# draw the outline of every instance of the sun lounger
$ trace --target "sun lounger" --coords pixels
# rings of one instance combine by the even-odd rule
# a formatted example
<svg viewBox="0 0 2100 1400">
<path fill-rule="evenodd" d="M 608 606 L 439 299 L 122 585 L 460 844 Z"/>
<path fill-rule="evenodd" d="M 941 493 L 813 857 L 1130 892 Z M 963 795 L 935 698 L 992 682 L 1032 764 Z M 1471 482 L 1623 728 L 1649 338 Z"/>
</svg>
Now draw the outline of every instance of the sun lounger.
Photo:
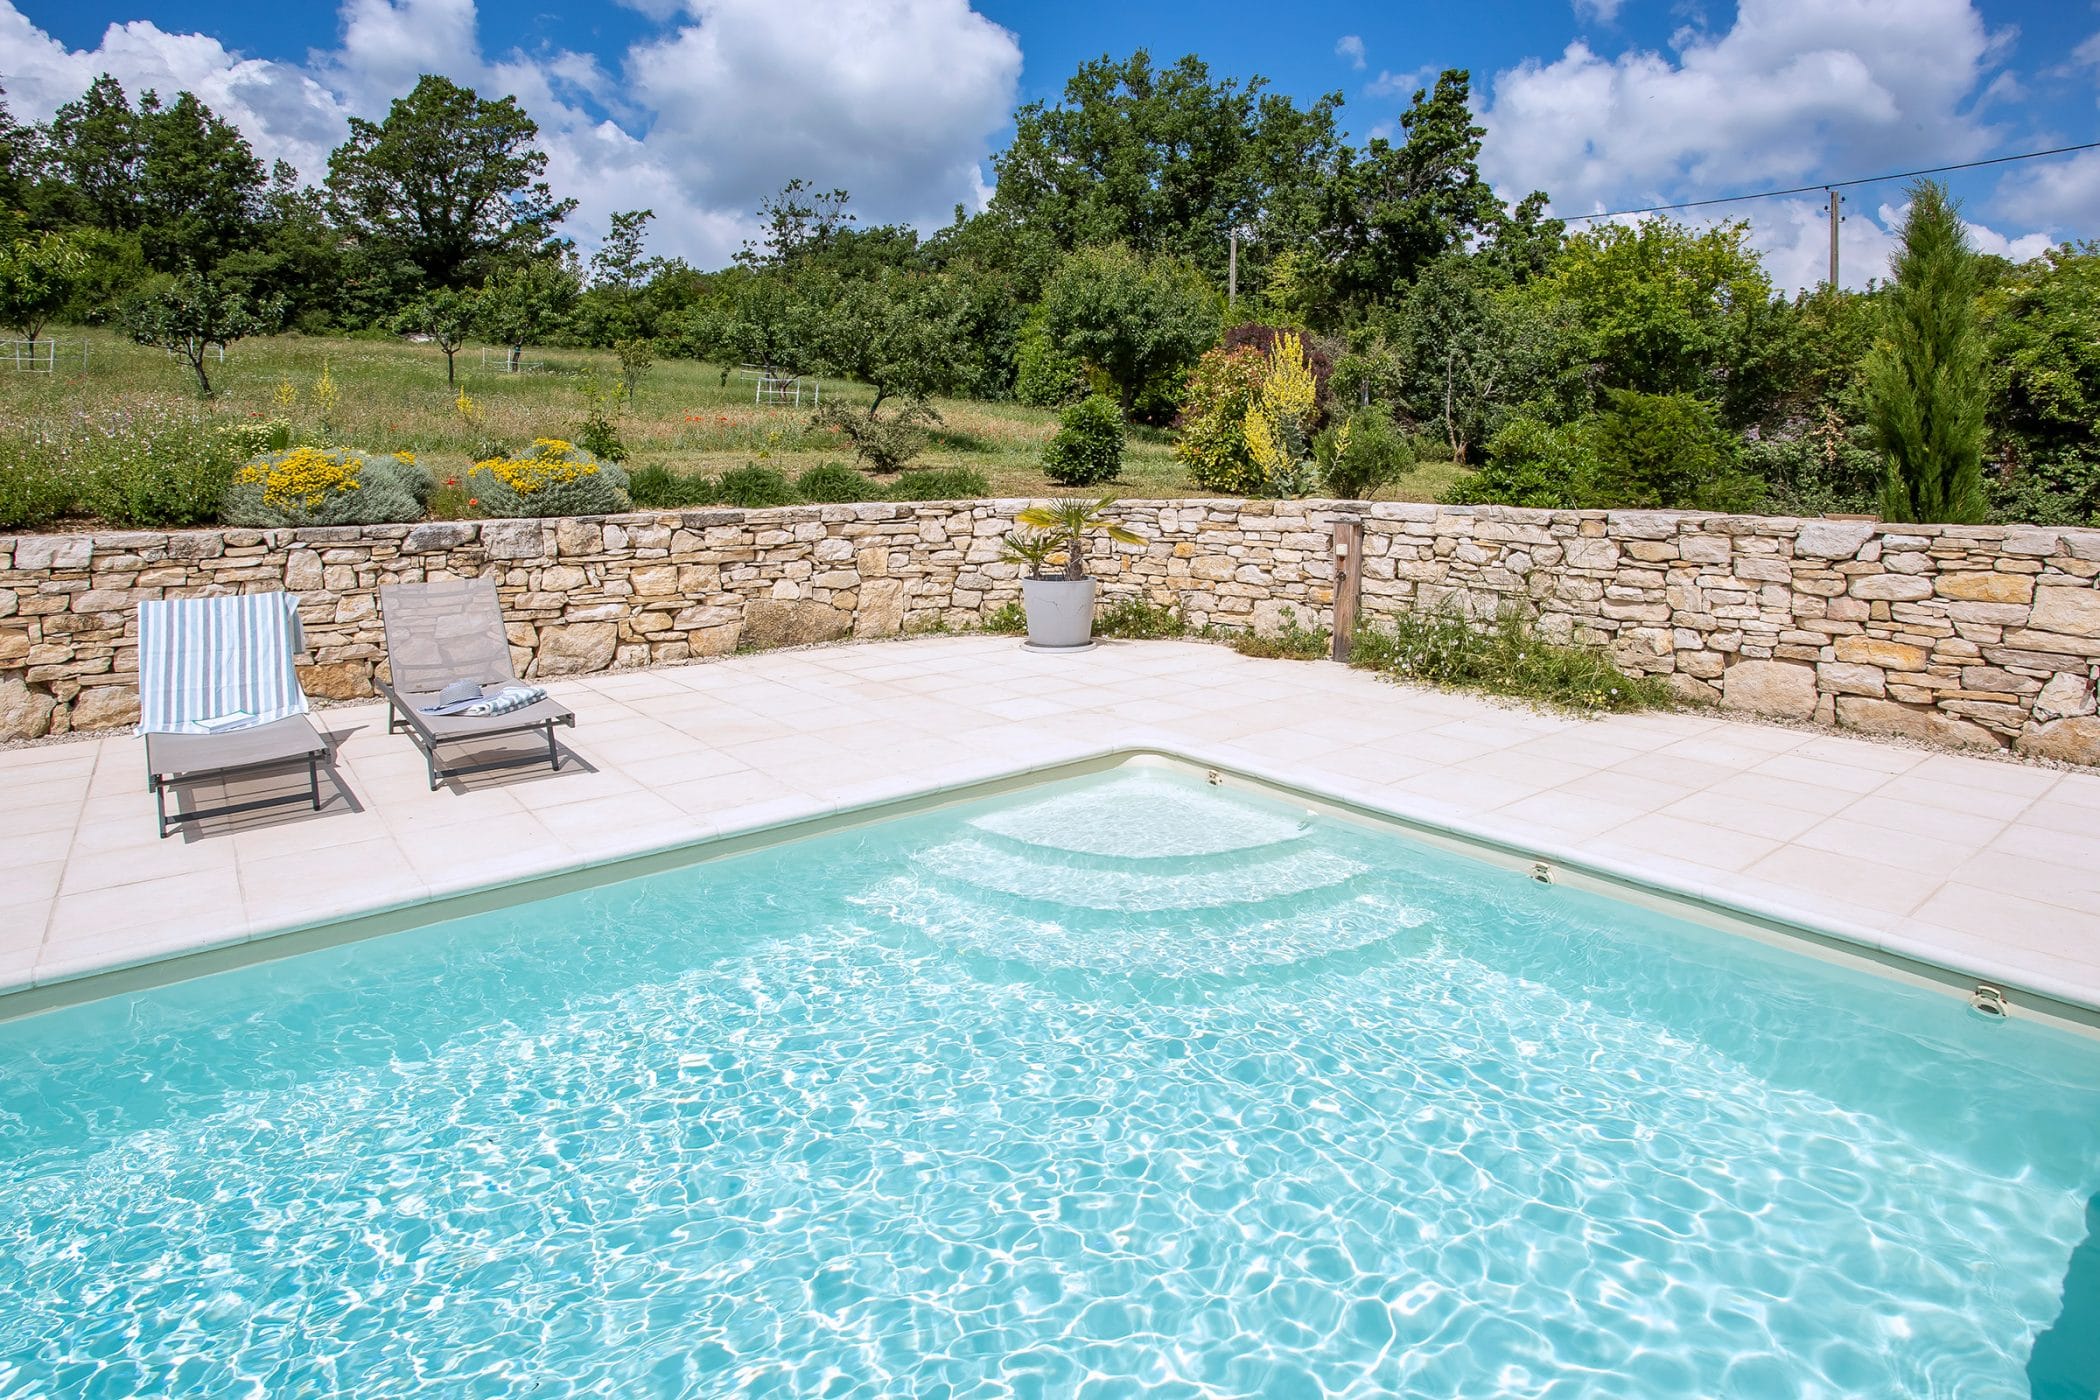
<svg viewBox="0 0 2100 1400">
<path fill-rule="evenodd" d="M 380 591 L 390 679 L 379 687 L 389 704 L 389 733 L 406 733 L 425 755 L 431 789 L 442 780 L 467 774 L 546 763 L 558 772 L 565 757 L 554 736 L 556 726 L 574 727 L 575 715 L 558 701 L 544 697 L 503 713 L 488 715 L 430 713 L 448 691 L 468 682 L 490 695 L 519 686 L 493 580 L 481 579 L 384 586 Z M 537 734 L 544 737 L 545 749 L 502 746 L 498 756 L 488 757 L 489 741 Z M 472 744 L 481 751 L 467 762 L 444 763 L 439 749 Z"/>
<path fill-rule="evenodd" d="M 295 659 L 303 644 L 295 597 L 275 593 L 141 602 L 139 610 L 140 734 L 145 737 L 150 791 L 155 797 L 161 838 L 180 824 L 299 801 L 320 809 L 319 769 L 331 760 L 328 745 L 307 716 L 307 700 L 298 683 Z M 307 770 L 306 789 L 170 814 L 166 795 L 172 786 L 220 778 L 247 778 L 303 764 Z"/>
</svg>

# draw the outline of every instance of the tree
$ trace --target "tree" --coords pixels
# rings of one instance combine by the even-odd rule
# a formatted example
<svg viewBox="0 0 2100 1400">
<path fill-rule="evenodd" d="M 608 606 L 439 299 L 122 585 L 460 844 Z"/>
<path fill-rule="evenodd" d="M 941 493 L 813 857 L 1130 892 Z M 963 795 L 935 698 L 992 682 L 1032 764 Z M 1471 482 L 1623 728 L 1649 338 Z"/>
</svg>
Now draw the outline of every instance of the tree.
<svg viewBox="0 0 2100 1400">
<path fill-rule="evenodd" d="M 864 413 L 851 408 L 843 398 L 832 397 L 816 415 L 817 425 L 838 430 L 877 471 L 898 470 L 925 445 L 925 423 L 941 421 L 931 397 L 952 387 L 955 307 L 952 288 L 943 278 L 925 274 L 894 274 L 877 280 L 829 281 L 809 289 L 800 315 L 810 359 L 818 370 L 867 385 L 875 392 Z M 881 407 L 892 398 L 900 402 L 887 419 L 880 415 Z"/>
<path fill-rule="evenodd" d="M 398 333 L 426 335 L 446 357 L 448 386 L 455 383 L 455 357 L 481 318 L 480 299 L 478 293 L 435 289 L 424 294 L 396 317 L 395 326 Z"/>
<path fill-rule="evenodd" d="M 207 353 L 213 346 L 224 348 L 243 338 L 271 331 L 280 308 L 273 306 L 254 307 L 241 290 L 216 283 L 203 273 L 190 272 L 171 279 L 158 288 L 134 298 L 123 307 L 121 322 L 134 341 L 181 355 L 195 374 L 201 398 L 210 398 L 213 391 L 205 366 Z"/>
<path fill-rule="evenodd" d="M 2007 281 L 1985 293 L 1979 302 L 1980 325 L 1988 348 L 1984 360 L 1995 476 L 1992 494 L 2017 493 L 2024 520 L 2046 516 L 2083 524 L 2100 511 L 2100 444 L 2094 440 L 2100 420 L 2100 243 L 2060 246 L 2020 267 Z"/>
<path fill-rule="evenodd" d="M 1911 202 L 1899 239 L 1881 334 L 1865 365 L 1869 426 L 1889 468 L 1884 491 L 1884 516 L 1898 522 L 1974 523 L 1983 520 L 1985 505 L 1981 469 L 1984 427 L 1982 345 L 1974 305 L 1978 284 L 1977 259 L 1944 186 L 1930 180 L 1911 185 Z"/>
<path fill-rule="evenodd" d="M 1246 83 L 1213 77 L 1201 59 L 1187 55 L 1168 68 L 1154 68 L 1148 53 L 1140 49 L 1122 62 L 1105 58 L 1084 64 L 1068 82 L 1056 107 L 1032 102 L 1016 111 L 1014 141 L 995 161 L 998 183 L 989 213 L 995 221 L 1044 229 L 1055 247 L 1063 250 L 1120 242 L 1145 255 L 1184 258 L 1221 283 L 1226 271 L 1229 235 L 1238 228 L 1256 229 L 1248 271 L 1267 248 L 1282 250 L 1310 231 L 1319 185 L 1340 147 L 1333 117 L 1341 95 L 1328 94 L 1301 110 L 1258 77 Z"/>
<path fill-rule="evenodd" d="M 1333 297 L 1343 301 L 1376 302 L 1393 298 L 1432 260 L 1459 249 L 1500 226 L 1504 217 L 1501 204 L 1477 170 L 1484 129 L 1472 120 L 1467 70 L 1446 69 L 1431 90 L 1417 90 L 1401 122 L 1405 137 L 1399 145 L 1374 136 L 1361 154 L 1344 154 L 1329 188 L 1326 227 L 1321 239 Z M 1533 225 L 1544 203 L 1541 194 L 1519 206 Z"/>
<path fill-rule="evenodd" d="M 563 322 L 575 304 L 580 286 L 575 272 L 558 259 L 540 258 L 499 270 L 489 278 L 475 296 L 476 326 L 491 338 L 509 346 L 507 369 L 516 373 L 526 345 L 539 342 Z"/>
<path fill-rule="evenodd" d="M 1127 418 L 1142 407 L 1154 419 L 1165 416 L 1186 372 L 1219 335 L 1218 301 L 1192 266 L 1172 259 L 1145 259 L 1125 246 L 1086 249 L 1070 256 L 1045 290 L 1045 326 L 1056 348 L 1099 370 L 1109 381 Z"/>
<path fill-rule="evenodd" d="M 87 259 L 75 240 L 64 234 L 46 233 L 0 245 L 0 323 L 33 344 L 73 296 L 87 268 Z"/>
<path fill-rule="evenodd" d="M 189 92 L 180 92 L 172 105 L 164 106 L 150 90 L 142 96 L 138 117 L 137 218 L 142 250 L 149 265 L 164 272 L 213 268 L 232 251 L 255 242 L 267 184 L 264 165 L 235 126 L 223 120 Z"/>
<path fill-rule="evenodd" d="M 1607 390 L 1607 408 L 1590 423 L 1587 434 L 1597 467 L 1586 505 L 1614 508 L 1655 509 L 1717 505 L 1708 494 L 1729 474 L 1731 442 L 1716 420 L 1712 407 L 1689 395 L 1648 395 L 1622 390 Z"/>
<path fill-rule="evenodd" d="M 1692 393 L 1713 402 L 1726 398 L 1754 351 L 1773 292 L 1758 255 L 1749 245 L 1747 223 L 1728 223 L 1697 232 L 1665 219 L 1649 219 L 1635 225 L 1605 224 L 1570 238 L 1550 271 L 1534 288 L 1582 332 L 1580 349 L 1601 386 L 1653 394 Z"/>
<path fill-rule="evenodd" d="M 1548 311 L 1534 299 L 1494 283 L 1492 269 L 1461 254 L 1450 254 L 1426 266 L 1407 295 L 1394 325 L 1403 363 L 1404 406 L 1417 422 L 1436 424 L 1443 432 L 1455 463 L 1467 463 L 1475 446 L 1491 437 L 1521 404 L 1543 411 L 1562 357 L 1565 336 Z"/>
<path fill-rule="evenodd" d="M 725 384 L 730 368 L 741 363 L 762 368 L 769 377 L 786 377 L 808 372 L 813 364 L 807 325 L 810 309 L 783 275 L 735 268 L 717 275 L 704 297 L 686 312 L 676 331 L 680 349 L 689 355 L 719 360 Z"/>
<path fill-rule="evenodd" d="M 330 155 L 327 186 L 336 220 L 357 239 L 394 250 L 417 268 L 429 286 L 459 289 L 484 279 L 502 263 L 539 252 L 576 201 L 555 199 L 542 178 L 548 158 L 537 146 L 538 127 L 512 96 L 491 102 L 445 78 L 426 74 L 407 97 L 396 99 L 381 124 L 352 117 L 350 138 Z"/>
<path fill-rule="evenodd" d="M 69 191 L 69 222 L 87 222 L 103 229 L 121 231 L 136 229 L 140 220 L 137 193 L 142 144 L 137 115 L 122 85 L 106 72 L 96 78 L 81 98 L 60 106 L 48 127 L 48 153 Z"/>
</svg>

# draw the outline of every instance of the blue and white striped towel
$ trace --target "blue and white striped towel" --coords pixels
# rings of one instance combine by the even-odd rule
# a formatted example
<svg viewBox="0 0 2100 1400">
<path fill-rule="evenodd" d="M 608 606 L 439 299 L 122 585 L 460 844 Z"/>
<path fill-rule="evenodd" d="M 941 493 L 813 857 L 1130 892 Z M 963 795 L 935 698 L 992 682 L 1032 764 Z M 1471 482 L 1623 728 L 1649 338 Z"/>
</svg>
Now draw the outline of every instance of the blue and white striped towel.
<svg viewBox="0 0 2100 1400">
<path fill-rule="evenodd" d="M 304 645 L 295 596 L 280 592 L 143 602 L 139 605 L 140 733 L 214 733 L 257 726 L 309 710 L 297 677 L 294 658 Z"/>
</svg>

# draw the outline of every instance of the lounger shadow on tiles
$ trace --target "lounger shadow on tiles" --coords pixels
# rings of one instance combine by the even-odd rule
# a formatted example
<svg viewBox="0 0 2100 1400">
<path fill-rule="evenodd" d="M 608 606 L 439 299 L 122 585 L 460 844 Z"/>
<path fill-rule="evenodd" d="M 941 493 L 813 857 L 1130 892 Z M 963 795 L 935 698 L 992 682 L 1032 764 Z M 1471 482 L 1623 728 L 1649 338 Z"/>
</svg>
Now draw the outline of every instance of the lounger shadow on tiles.
<svg viewBox="0 0 2100 1400">
<path fill-rule="evenodd" d="M 559 726 L 574 727 L 575 716 L 567 707 L 517 680 L 493 579 L 390 585 L 380 589 L 390 680 L 378 687 L 389 703 L 389 733 L 407 733 L 425 756 L 432 791 L 444 780 L 475 773 L 545 764 L 558 772 L 565 758 L 553 732 Z M 543 735 L 544 745 L 487 758 L 488 743 L 534 736 Z M 478 749 L 467 761 L 445 763 L 443 750 Z M 527 703 L 515 703 L 527 692 L 533 696 Z"/>
<path fill-rule="evenodd" d="M 139 612 L 140 723 L 162 839 L 177 825 L 291 803 L 310 803 L 315 812 L 321 811 L 320 768 L 326 763 L 335 778 L 329 746 L 307 716 L 307 700 L 298 682 L 294 659 L 303 646 L 295 597 L 280 593 L 141 602 Z M 302 764 L 307 770 L 306 790 L 169 814 L 169 789 L 202 781 L 259 777 L 274 771 L 295 771 Z"/>
</svg>

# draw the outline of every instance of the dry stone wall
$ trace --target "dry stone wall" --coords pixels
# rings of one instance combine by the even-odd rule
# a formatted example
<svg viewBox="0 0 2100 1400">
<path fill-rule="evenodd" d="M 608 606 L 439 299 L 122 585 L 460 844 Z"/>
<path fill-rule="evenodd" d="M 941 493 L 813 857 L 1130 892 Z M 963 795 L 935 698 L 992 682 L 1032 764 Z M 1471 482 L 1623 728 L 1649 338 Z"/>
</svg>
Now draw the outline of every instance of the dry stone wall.
<svg viewBox="0 0 2100 1400">
<path fill-rule="evenodd" d="M 1560 512 L 1390 504 L 1212 501 L 1124 502 L 1117 509 L 1145 546 L 1101 546 L 1091 564 L 1107 599 L 1132 594 L 1180 607 L 1192 624 L 1273 629 L 1288 608 L 1305 622 L 1329 623 L 1334 586 L 1333 523 L 1344 516 L 1363 520 L 1362 611 L 1370 621 L 1410 610 L 1523 608 L 1549 637 L 1608 646 L 1624 667 L 1666 676 L 1682 695 L 1756 713 L 2089 763 L 2100 762 L 2094 679 L 2100 661 L 2100 531 L 2022 527 L 1942 527 L 1659 512 Z M 136 714 L 136 602 L 213 591 L 286 589 L 300 595 L 310 651 L 302 676 L 312 694 L 339 699 L 368 695 L 384 654 L 377 589 L 390 582 L 491 574 L 497 581 L 520 674 L 549 677 L 844 637 L 971 624 L 1019 595 L 1017 571 L 998 557 L 1022 501 L 884 504 L 278 531 L 238 530 L 0 538 L 0 738 L 126 725 Z"/>
</svg>

